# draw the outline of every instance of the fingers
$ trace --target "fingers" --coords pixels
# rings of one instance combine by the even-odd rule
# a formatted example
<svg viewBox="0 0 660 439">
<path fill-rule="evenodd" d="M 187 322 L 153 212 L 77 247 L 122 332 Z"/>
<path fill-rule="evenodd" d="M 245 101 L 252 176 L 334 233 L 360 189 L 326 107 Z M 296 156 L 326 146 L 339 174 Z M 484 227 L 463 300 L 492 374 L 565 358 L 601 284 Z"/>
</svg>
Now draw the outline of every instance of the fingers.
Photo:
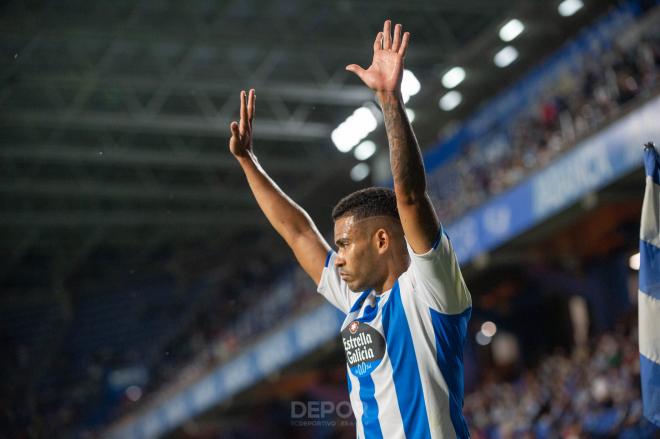
<svg viewBox="0 0 660 439">
<path fill-rule="evenodd" d="M 241 103 L 240 106 L 240 114 L 239 131 L 242 136 L 247 132 L 248 128 L 248 113 L 246 99 L 246 93 L 243 89 L 240 94 Z"/>
<path fill-rule="evenodd" d="M 346 65 L 346 70 L 351 72 L 355 74 L 362 79 L 363 79 L 363 75 L 367 72 L 363 68 L 356 64 L 352 64 L 347 66 Z"/>
<path fill-rule="evenodd" d="M 401 24 L 396 24 L 394 29 L 394 33 L 392 45 L 391 49 L 395 52 L 398 52 L 401 42 L 401 34 L 402 28 Z"/>
<path fill-rule="evenodd" d="M 240 134 L 239 133 L 239 124 L 235 121 L 233 121 L 230 125 L 230 130 L 233 138 L 234 137 L 239 138 Z"/>
<path fill-rule="evenodd" d="M 373 48 L 374 52 L 381 50 L 382 50 L 383 46 L 382 47 L 383 42 L 382 41 L 383 37 L 383 33 L 379 31 L 374 42 L 374 46 Z"/>
<path fill-rule="evenodd" d="M 378 50 L 382 47 L 383 50 L 390 50 L 397 53 L 402 56 L 405 55 L 410 37 L 410 33 L 406 32 L 402 34 L 402 24 L 395 24 L 393 35 L 392 37 L 391 24 L 391 20 L 386 20 L 383 27 L 383 31 L 379 32 L 374 43 L 374 51 Z"/>
<path fill-rule="evenodd" d="M 403 57 L 405 55 L 408 45 L 410 38 L 410 33 L 406 31 L 403 35 L 402 41 L 400 46 L 398 50 L 398 54 Z"/>
<path fill-rule="evenodd" d="M 384 23 L 383 30 L 383 50 L 387 50 L 391 49 L 392 44 L 391 29 L 391 21 L 387 19 Z"/>
<path fill-rule="evenodd" d="M 254 89 L 250 89 L 248 99 L 247 111 L 248 117 L 248 121 L 250 128 L 252 125 L 252 123 L 254 115 L 255 108 L 256 94 Z"/>
</svg>

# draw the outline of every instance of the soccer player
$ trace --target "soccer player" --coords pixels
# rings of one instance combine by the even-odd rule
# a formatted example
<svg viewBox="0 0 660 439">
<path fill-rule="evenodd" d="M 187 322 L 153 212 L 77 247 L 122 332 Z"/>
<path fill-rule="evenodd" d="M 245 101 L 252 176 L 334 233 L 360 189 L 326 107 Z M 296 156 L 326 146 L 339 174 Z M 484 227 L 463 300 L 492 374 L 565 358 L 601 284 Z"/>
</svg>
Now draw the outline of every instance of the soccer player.
<svg viewBox="0 0 660 439">
<path fill-rule="evenodd" d="M 346 66 L 374 91 L 382 109 L 389 143 L 394 189 L 370 188 L 358 191 L 343 198 L 332 211 L 336 251 L 332 251 L 306 212 L 282 192 L 257 161 L 252 144 L 252 127 L 255 108 L 255 91 L 241 92 L 240 121 L 231 123 L 230 150 L 241 166 L 256 200 L 271 224 L 292 249 L 299 263 L 318 285 L 318 290 L 327 300 L 347 315 L 340 330 L 346 356 L 349 394 L 360 438 L 465 438 L 470 436 L 462 414 L 463 396 L 463 362 L 462 351 L 471 310 L 471 298 L 463 279 L 449 239 L 440 225 L 426 191 L 426 179 L 420 151 L 406 114 L 400 91 L 404 59 L 410 36 L 398 23 L 392 31 L 389 19 L 375 38 L 372 65 L 366 70 L 356 65 Z"/>
</svg>

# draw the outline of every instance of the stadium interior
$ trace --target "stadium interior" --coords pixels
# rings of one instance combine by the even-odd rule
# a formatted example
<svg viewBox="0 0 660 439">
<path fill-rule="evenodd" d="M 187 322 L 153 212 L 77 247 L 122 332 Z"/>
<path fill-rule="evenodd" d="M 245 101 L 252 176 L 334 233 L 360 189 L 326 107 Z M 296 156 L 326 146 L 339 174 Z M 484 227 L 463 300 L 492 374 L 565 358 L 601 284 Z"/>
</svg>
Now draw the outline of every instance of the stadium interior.
<svg viewBox="0 0 660 439">
<path fill-rule="evenodd" d="M 660 141 L 660 8 L 658 0 L 502 0 L 380 1 L 230 0 L 82 2 L 10 1 L 0 6 L 0 168 L 0 302 L 0 334 L 3 344 L 0 438 L 182 437 L 187 438 L 355 438 L 355 423 L 335 411 L 320 422 L 294 423 L 292 402 L 326 401 L 336 406 L 347 400 L 345 359 L 337 334 L 342 318 L 326 303 L 264 218 L 227 146 L 229 123 L 237 118 L 240 90 L 256 88 L 255 152 L 275 181 L 313 217 L 324 236 L 332 236 L 331 209 L 341 197 L 364 186 L 390 184 L 388 147 L 382 120 L 372 93 L 344 68 L 349 63 L 368 64 L 374 35 L 387 17 L 401 23 L 413 34 L 406 63 L 409 116 L 425 158 L 430 196 L 454 245 L 475 304 L 465 349 L 465 414 L 473 438 L 653 437 L 654 429 L 641 415 L 636 313 L 640 216 L 644 186 L 642 147 L 645 141 Z M 339 127 L 364 108 L 369 115 L 355 141 L 342 139 Z"/>
</svg>

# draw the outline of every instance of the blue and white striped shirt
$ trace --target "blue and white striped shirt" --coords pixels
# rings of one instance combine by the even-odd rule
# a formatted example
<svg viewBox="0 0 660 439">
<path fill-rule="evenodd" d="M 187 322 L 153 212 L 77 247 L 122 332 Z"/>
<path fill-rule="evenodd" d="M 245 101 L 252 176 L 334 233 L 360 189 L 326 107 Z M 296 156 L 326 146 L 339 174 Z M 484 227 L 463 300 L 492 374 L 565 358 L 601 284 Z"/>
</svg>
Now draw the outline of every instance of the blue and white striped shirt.
<svg viewBox="0 0 660 439">
<path fill-rule="evenodd" d="M 347 363 L 350 400 L 356 419 L 357 437 L 366 439 L 379 438 L 466 438 L 470 435 L 462 414 L 463 396 L 463 350 L 471 309 L 471 298 L 448 237 L 441 231 L 438 245 L 425 254 L 416 255 L 408 245 L 411 265 L 397 280 L 392 289 L 379 295 L 370 290 L 360 293 L 351 292 L 334 265 L 336 253 L 330 253 L 317 290 L 335 306 L 347 314 L 341 332 Z"/>
</svg>

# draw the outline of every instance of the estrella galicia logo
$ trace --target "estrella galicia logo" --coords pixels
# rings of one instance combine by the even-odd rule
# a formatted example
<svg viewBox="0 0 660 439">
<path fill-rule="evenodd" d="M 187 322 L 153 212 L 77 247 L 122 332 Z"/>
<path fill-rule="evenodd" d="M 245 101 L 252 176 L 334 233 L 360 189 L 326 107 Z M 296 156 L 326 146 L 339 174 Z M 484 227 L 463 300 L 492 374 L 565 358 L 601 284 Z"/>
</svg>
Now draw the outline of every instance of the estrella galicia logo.
<svg viewBox="0 0 660 439">
<path fill-rule="evenodd" d="M 385 349 L 385 341 L 382 335 L 375 329 L 366 323 L 354 320 L 341 332 L 343 344 L 346 356 L 346 360 L 350 370 L 355 376 L 360 377 L 370 374 L 380 363 L 384 355 Z"/>
</svg>

